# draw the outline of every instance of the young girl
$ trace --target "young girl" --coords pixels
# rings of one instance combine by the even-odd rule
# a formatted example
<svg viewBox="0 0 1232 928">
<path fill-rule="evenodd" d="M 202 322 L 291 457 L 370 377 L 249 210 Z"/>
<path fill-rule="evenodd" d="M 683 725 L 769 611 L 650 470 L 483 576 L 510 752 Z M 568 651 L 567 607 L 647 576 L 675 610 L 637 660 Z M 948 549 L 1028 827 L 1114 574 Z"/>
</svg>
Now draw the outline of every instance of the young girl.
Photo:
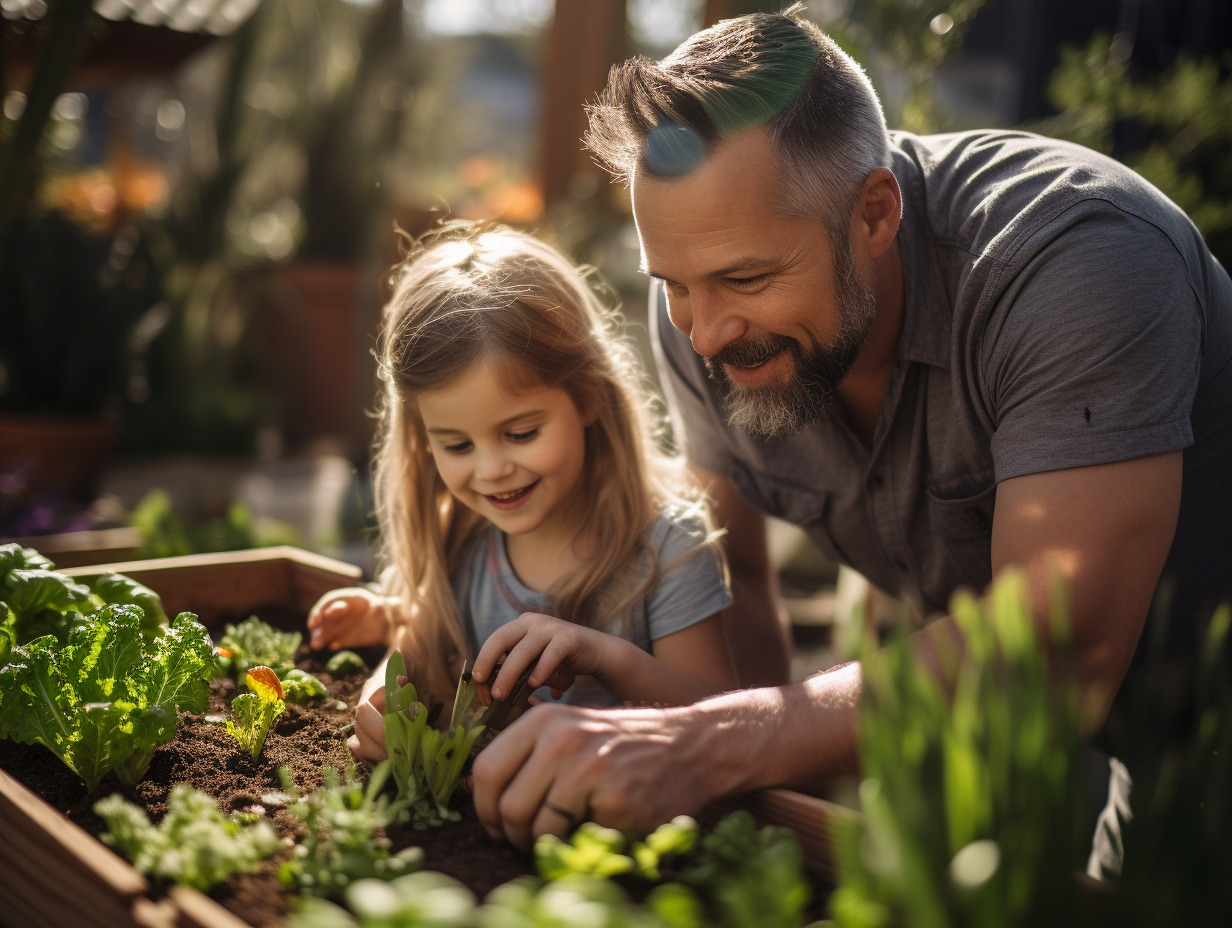
<svg viewBox="0 0 1232 928">
<path fill-rule="evenodd" d="M 374 471 L 374 491 L 381 532 L 381 595 L 358 587 L 326 594 L 307 618 L 312 646 L 345 647 L 384 641 L 401 650 L 423 701 L 451 703 L 463 657 L 477 654 L 472 675 L 484 683 L 503 654 L 508 654 L 490 690 L 500 700 L 523 670 L 534 665 L 529 684 L 550 687 L 553 697 L 594 705 L 624 702 L 682 704 L 735 686 L 735 675 L 718 613 L 730 603 L 720 558 L 699 491 L 687 478 L 682 459 L 665 455 L 657 448 L 643 376 L 631 347 L 616 334 L 617 316 L 605 310 L 580 270 L 553 248 L 533 237 L 502 227 L 453 223 L 415 243 L 394 274 L 378 347 L 381 420 Z M 352 749 L 365 758 L 384 754 L 379 709 L 383 668 L 368 681 L 357 715 Z"/>
</svg>

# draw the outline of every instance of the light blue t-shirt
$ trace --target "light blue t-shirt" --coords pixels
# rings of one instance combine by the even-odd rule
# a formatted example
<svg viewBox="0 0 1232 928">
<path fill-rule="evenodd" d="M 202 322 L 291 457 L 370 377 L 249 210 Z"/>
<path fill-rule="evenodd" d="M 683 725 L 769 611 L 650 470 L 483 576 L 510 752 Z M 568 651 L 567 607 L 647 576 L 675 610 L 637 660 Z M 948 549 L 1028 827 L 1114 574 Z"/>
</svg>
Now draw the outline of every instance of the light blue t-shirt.
<svg viewBox="0 0 1232 928">
<path fill-rule="evenodd" d="M 627 639 L 649 653 L 654 641 L 684 629 L 713 616 L 731 603 L 719 559 L 709 545 L 685 557 L 703 538 L 701 529 L 660 515 L 650 529 L 650 544 L 661 574 L 646 596 L 635 605 L 627 622 L 619 621 L 600 630 Z M 508 557 L 505 535 L 493 526 L 473 542 L 451 580 L 471 649 L 475 653 L 497 628 L 516 619 L 522 612 L 541 611 L 552 615 L 550 596 L 526 587 L 515 575 Z M 612 706 L 617 701 L 591 677 L 580 677 L 560 701 L 575 705 Z M 546 687 L 535 694 L 551 701 Z M 638 574 L 638 583 L 646 576 L 644 572 Z"/>
</svg>

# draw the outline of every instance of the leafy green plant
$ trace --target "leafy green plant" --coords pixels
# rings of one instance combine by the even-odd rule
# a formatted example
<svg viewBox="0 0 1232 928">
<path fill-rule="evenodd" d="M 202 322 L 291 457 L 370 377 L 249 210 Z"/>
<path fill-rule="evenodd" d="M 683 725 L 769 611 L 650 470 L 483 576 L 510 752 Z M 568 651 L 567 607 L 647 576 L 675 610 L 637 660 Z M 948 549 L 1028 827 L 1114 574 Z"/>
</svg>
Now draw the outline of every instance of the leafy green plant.
<svg viewBox="0 0 1232 928">
<path fill-rule="evenodd" d="M 105 572 L 91 578 L 73 578 L 54 569 L 54 563 L 34 549 L 11 543 L 0 546 L 0 603 L 8 607 L 0 616 L 0 625 L 7 629 L 14 644 L 23 644 L 43 635 L 53 635 L 62 642 L 71 626 L 106 605 L 136 605 L 142 608 L 144 630 L 150 633 L 167 624 L 168 620 L 158 595 L 146 586 L 115 572 Z"/>
<path fill-rule="evenodd" d="M 212 796 L 183 784 L 178 784 L 170 790 L 166 815 L 158 826 L 153 825 L 142 808 L 115 794 L 99 801 L 93 808 L 108 826 L 101 840 L 125 853 L 137 870 L 149 876 L 186 885 L 201 891 L 208 890 L 233 874 L 253 872 L 261 862 L 276 852 L 280 842 L 272 826 L 258 815 L 249 812 L 228 816 L 220 812 Z"/>
<path fill-rule="evenodd" d="M 352 650 L 341 650 L 332 655 L 326 665 L 326 671 L 335 677 L 340 677 L 367 671 L 367 664 L 361 656 Z"/>
<path fill-rule="evenodd" d="M 904 645 L 893 645 L 865 662 L 865 683 L 860 722 L 863 779 L 858 791 L 863 818 L 838 825 L 840 884 L 831 898 L 832 913 L 838 926 L 1055 925 L 1071 924 L 1080 910 L 1076 872 L 1084 863 L 1088 844 L 1079 761 L 1083 749 L 1079 735 L 1077 689 L 1070 671 L 1060 657 L 1046 658 L 1031 615 L 1023 575 L 1003 572 L 982 600 L 961 592 L 950 606 L 967 645 L 950 695 L 929 667 L 922 666 Z M 1050 634 L 1059 652 L 1064 648 L 1068 621 L 1059 595 L 1053 610 Z"/>
<path fill-rule="evenodd" d="M 480 904 L 466 886 L 448 876 L 424 871 L 386 882 L 359 880 L 347 888 L 344 901 L 351 912 L 323 900 L 307 900 L 291 922 L 291 928 L 386 928 L 390 926 L 431 926 L 435 928 L 749 928 L 768 926 L 802 927 L 804 920 L 801 898 L 808 898 L 800 868 L 800 847 L 785 828 L 757 828 L 746 811 L 724 818 L 710 835 L 710 844 L 697 843 L 697 823 L 683 816 L 661 827 L 641 842 L 633 842 L 633 859 L 622 854 L 627 839 L 611 829 L 579 828 L 572 846 L 580 852 L 571 859 L 584 870 L 564 868 L 548 883 L 527 875 L 497 887 Z M 656 866 L 674 861 L 671 874 L 696 881 L 693 887 L 680 882 L 658 882 L 640 902 L 634 902 L 623 887 L 595 870 L 615 870 L 631 875 L 638 848 L 654 844 Z M 768 868 L 780 869 L 787 878 L 754 885 L 768 875 Z M 564 843 L 540 838 L 558 851 Z M 703 901 L 706 892 L 715 900 L 709 908 Z"/>
<path fill-rule="evenodd" d="M 553 835 L 544 835 L 537 840 L 534 847 L 536 870 L 545 880 L 553 880 L 570 873 L 588 874 L 605 878 L 631 872 L 635 869 L 634 859 L 623 853 L 628 842 L 619 830 L 601 826 L 593 822 L 583 822 L 573 833 L 567 841 Z"/>
<path fill-rule="evenodd" d="M 245 678 L 250 668 L 257 666 L 268 666 L 282 679 L 295 665 L 295 654 L 302 641 L 302 632 L 280 632 L 254 615 L 236 625 L 229 623 L 225 626 L 224 633 L 217 643 L 222 653 L 221 673 L 235 678 L 237 682 Z"/>
<path fill-rule="evenodd" d="M 389 928 L 396 926 L 412 928 L 479 928 L 475 916 L 476 899 L 472 892 L 455 879 L 432 871 L 419 871 L 387 881 L 372 879 L 356 881 L 345 890 L 345 901 L 352 914 L 340 906 L 320 898 L 307 897 L 289 921 L 290 928 Z"/>
<path fill-rule="evenodd" d="M 384 761 L 373 770 L 366 785 L 356 778 L 353 765 L 343 774 L 335 768 L 324 769 L 324 784 L 307 795 L 299 795 L 286 768 L 280 770 L 284 790 L 293 798 L 288 810 L 304 821 L 306 834 L 293 851 L 292 857 L 280 867 L 279 876 L 284 883 L 307 895 L 339 898 L 349 885 L 360 879 L 391 879 L 421 869 L 424 857 L 422 849 L 412 846 L 391 855 L 391 841 L 379 832 L 397 817 L 399 810 L 382 791 L 389 773 L 389 761 Z"/>
<path fill-rule="evenodd" d="M 274 719 L 285 710 L 281 682 L 272 669 L 265 666 L 257 666 L 248 670 L 245 680 L 250 692 L 238 695 L 232 700 L 231 707 L 233 718 L 226 721 L 226 729 L 251 756 L 254 760 L 259 757 Z"/>
<path fill-rule="evenodd" d="M 114 771 L 121 782 L 129 786 L 144 777 L 155 748 L 174 739 L 178 711 L 205 712 L 215 668 L 212 644 L 205 629 L 190 612 L 178 615 L 169 629 L 147 639 L 143 634 L 143 613 L 137 606 L 108 606 L 69 629 L 65 643 L 47 635 L 13 649 L 8 663 L 0 669 L 0 736 L 48 747 L 79 775 L 92 792 L 106 773 Z"/>
<path fill-rule="evenodd" d="M 418 698 L 413 683 L 399 684 L 399 678 L 406 676 L 405 662 L 400 652 L 394 650 L 386 665 L 384 727 L 386 745 L 392 768 L 392 778 L 400 798 L 405 802 L 412 820 L 417 827 L 437 826 L 448 820 L 458 820 L 459 814 L 448 805 L 476 739 L 485 730 L 481 724 L 470 728 L 460 724 L 446 733 L 428 725 L 428 709 Z"/>
<path fill-rule="evenodd" d="M 811 893 L 803 872 L 803 859 L 797 839 L 789 829 L 773 826 L 758 828 L 749 812 L 740 809 L 724 817 L 703 836 L 695 819 L 680 815 L 640 840 L 592 823 L 582 823 L 567 842 L 550 834 L 537 839 L 534 850 L 537 871 L 542 878 L 553 881 L 579 875 L 600 878 L 624 876 L 656 883 L 655 910 L 660 913 L 694 913 L 686 924 L 711 924 L 725 928 L 798 928 L 803 924 Z"/>
</svg>

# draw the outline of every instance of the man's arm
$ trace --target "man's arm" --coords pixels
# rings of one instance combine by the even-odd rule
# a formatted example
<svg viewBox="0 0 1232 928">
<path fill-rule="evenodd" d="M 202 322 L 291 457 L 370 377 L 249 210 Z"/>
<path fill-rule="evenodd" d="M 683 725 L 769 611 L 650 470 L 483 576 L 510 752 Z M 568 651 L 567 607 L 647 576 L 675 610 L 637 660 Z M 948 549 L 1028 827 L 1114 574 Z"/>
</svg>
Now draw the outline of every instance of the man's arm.
<svg viewBox="0 0 1232 928">
<path fill-rule="evenodd" d="M 717 524 L 727 530 L 723 541 L 730 576 L 732 603 L 721 615 L 741 686 L 769 686 L 787 682 L 790 677 L 791 643 L 789 620 L 779 597 L 777 576 L 768 554 L 765 517 L 743 498 L 728 479 L 691 465 L 694 475 L 710 496 Z"/>
<path fill-rule="evenodd" d="M 678 813 L 695 813 L 715 798 L 768 786 L 821 790 L 830 778 L 858 770 L 858 704 L 863 680 L 859 665 L 852 664 L 789 686 L 744 690 L 673 710 L 590 711 L 540 706 L 498 736 L 474 763 L 476 810 L 490 832 L 526 848 L 536 833 L 564 834 L 568 824 L 550 805 L 616 828 L 647 831 Z M 992 541 L 993 574 L 1011 565 L 1026 572 L 1040 626 L 1047 629 L 1054 571 L 1069 587 L 1073 643 L 1091 727 L 1100 721 L 1132 658 L 1175 528 L 1180 496 L 1181 452 L 1172 452 L 1133 460 L 1026 476 L 1005 481 L 998 490 Z M 910 635 L 904 644 L 944 680 L 962 646 L 956 623 L 947 616 Z"/>
<path fill-rule="evenodd" d="M 998 487 L 992 535 L 992 563 L 994 574 L 1006 565 L 1019 565 L 1026 572 L 1037 617 L 1048 616 L 1052 575 L 1059 575 L 1068 590 L 1072 640 L 1084 705 L 1093 714 L 1085 720 L 1096 728 L 1101 724 L 1135 653 L 1176 528 L 1181 496 L 1182 452 L 1176 451 L 1119 462 L 1023 476 L 1004 481 Z"/>
</svg>

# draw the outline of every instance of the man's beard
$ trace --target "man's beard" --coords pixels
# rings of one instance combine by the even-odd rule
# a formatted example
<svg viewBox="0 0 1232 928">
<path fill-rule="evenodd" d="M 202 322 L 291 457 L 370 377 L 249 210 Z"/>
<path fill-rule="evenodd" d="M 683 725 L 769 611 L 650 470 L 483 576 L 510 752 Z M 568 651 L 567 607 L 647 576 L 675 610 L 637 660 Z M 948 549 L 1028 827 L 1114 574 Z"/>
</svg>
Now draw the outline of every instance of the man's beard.
<svg viewBox="0 0 1232 928">
<path fill-rule="evenodd" d="M 781 335 L 742 339 L 727 346 L 704 362 L 718 385 L 725 415 L 731 426 L 759 439 L 778 440 L 789 437 L 822 417 L 834 401 L 838 385 L 847 376 L 872 326 L 875 316 L 875 297 L 870 287 L 857 273 L 851 248 L 837 251 L 834 258 L 835 302 L 839 315 L 839 330 L 831 346 L 821 346 L 813 338 L 807 348 L 798 340 Z M 794 376 L 785 384 L 768 384 L 758 387 L 744 387 L 732 382 L 723 367 L 727 364 L 742 367 L 755 367 L 784 350 L 790 351 L 793 361 Z"/>
</svg>

